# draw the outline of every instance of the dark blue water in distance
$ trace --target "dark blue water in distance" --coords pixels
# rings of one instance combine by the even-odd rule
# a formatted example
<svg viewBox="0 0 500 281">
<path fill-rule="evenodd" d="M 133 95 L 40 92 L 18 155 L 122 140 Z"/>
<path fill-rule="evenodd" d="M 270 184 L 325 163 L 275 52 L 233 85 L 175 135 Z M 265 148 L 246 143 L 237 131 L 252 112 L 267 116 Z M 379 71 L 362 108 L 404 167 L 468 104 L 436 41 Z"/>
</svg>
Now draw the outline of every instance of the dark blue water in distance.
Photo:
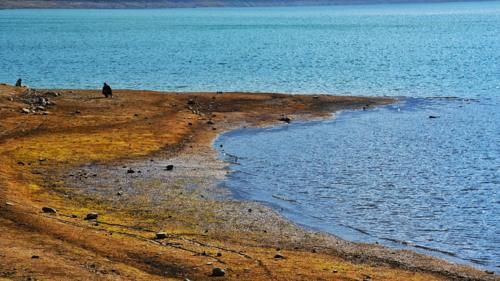
<svg viewBox="0 0 500 281">
<path fill-rule="evenodd" d="M 233 172 L 224 184 L 239 198 L 260 201 L 273 206 L 286 217 L 311 228 L 329 232 L 354 241 L 379 242 L 389 246 L 402 247 L 402 242 L 417 250 L 427 249 L 426 253 L 500 272 L 500 2 L 276 8 L 244 8 L 151 10 L 0 10 L 0 82 L 14 83 L 19 76 L 32 87 L 99 88 L 105 80 L 115 88 L 191 91 L 229 91 L 233 90 L 299 93 L 331 93 L 345 95 L 396 96 L 404 98 L 397 104 L 366 111 L 347 111 L 327 121 L 286 125 L 263 129 L 244 129 L 224 134 L 215 141 L 225 147 L 219 152 L 238 156 L 238 163 L 230 165 Z M 429 114 L 441 117 L 429 120 Z"/>
</svg>

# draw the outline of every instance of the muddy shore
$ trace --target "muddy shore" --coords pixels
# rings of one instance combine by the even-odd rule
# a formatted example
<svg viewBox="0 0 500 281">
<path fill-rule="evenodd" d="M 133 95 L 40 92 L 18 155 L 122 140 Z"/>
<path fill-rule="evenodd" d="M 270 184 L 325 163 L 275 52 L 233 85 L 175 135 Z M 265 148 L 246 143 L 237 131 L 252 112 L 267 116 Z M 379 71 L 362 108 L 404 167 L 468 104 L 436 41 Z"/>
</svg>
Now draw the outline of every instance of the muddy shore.
<svg viewBox="0 0 500 281">
<path fill-rule="evenodd" d="M 408 251 L 390 249 L 377 245 L 354 243 L 342 240 L 330 235 L 308 231 L 284 219 L 271 209 L 256 203 L 233 200 L 229 191 L 218 185 L 227 173 L 226 164 L 220 161 L 212 147 L 212 141 L 219 133 L 244 126 L 267 126 L 288 121 L 324 118 L 339 110 L 377 106 L 394 102 L 386 98 L 288 95 L 265 93 L 165 93 L 149 91 L 116 90 L 114 99 L 105 99 L 97 90 L 38 90 L 0 85 L 0 273 L 0 280 L 134 280 L 337 280 L 499 280 L 497 275 Z M 223 278 L 211 276 L 215 267 L 225 271 Z M 98 213 L 97 219 L 84 220 L 90 212 Z M 163 232 L 165 237 L 156 240 L 157 232 Z"/>
</svg>

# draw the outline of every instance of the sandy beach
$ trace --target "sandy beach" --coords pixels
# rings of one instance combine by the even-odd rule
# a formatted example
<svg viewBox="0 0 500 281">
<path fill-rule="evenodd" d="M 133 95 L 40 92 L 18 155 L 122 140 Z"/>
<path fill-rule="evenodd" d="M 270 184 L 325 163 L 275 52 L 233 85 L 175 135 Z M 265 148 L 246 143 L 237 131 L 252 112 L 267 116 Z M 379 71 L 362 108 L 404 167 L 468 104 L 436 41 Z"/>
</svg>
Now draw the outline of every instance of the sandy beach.
<svg viewBox="0 0 500 281">
<path fill-rule="evenodd" d="M 393 103 L 394 99 L 364 97 L 296 95 L 264 93 L 171 93 L 115 89 L 113 99 L 105 99 L 98 90 L 80 90 L 32 89 L 2 84 L 0 88 L 0 243 L 0 280 L 311 280 L 499 280 L 497 275 L 405 250 L 390 249 L 374 244 L 352 243 L 327 234 L 310 231 L 284 219 L 270 208 L 256 203 L 235 200 L 227 189 L 220 185 L 228 172 L 227 164 L 218 159 L 212 143 L 219 133 L 238 128 L 268 126 L 290 122 L 327 118 L 339 110 L 368 108 Z M 220 268 L 225 276 L 216 276 Z"/>
</svg>

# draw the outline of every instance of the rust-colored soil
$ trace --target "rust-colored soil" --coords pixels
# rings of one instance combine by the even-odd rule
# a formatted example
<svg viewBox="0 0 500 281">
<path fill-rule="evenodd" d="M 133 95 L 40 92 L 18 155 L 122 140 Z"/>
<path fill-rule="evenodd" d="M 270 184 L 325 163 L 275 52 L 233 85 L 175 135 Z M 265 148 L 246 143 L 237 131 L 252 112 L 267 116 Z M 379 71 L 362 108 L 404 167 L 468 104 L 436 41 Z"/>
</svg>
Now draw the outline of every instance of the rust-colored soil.
<svg viewBox="0 0 500 281">
<path fill-rule="evenodd" d="M 218 133 L 241 126 L 260 126 L 274 124 L 282 115 L 297 119 L 322 118 L 339 109 L 358 108 L 388 103 L 392 100 L 358 97 L 308 96 L 238 93 L 169 93 L 117 90 L 113 99 L 103 99 L 99 91 L 77 90 L 30 90 L 0 84 L 0 280 L 192 280 L 445 280 L 449 279 L 496 280 L 496 276 L 467 267 L 454 265 L 432 258 L 406 251 L 386 249 L 380 246 L 350 243 L 325 234 L 308 232 L 285 220 L 269 209 L 254 203 L 231 200 L 226 191 L 216 185 L 224 171 L 211 149 L 211 142 Z M 215 266 L 225 270 L 225 277 L 210 277 Z M 166 172 L 163 168 L 170 160 L 176 163 L 173 173 Z M 98 212 L 98 220 L 83 220 L 88 212 Z M 154 239 L 156 231 L 166 231 L 166 239 Z M 56 208 L 56 214 L 42 212 L 42 207 Z"/>
</svg>

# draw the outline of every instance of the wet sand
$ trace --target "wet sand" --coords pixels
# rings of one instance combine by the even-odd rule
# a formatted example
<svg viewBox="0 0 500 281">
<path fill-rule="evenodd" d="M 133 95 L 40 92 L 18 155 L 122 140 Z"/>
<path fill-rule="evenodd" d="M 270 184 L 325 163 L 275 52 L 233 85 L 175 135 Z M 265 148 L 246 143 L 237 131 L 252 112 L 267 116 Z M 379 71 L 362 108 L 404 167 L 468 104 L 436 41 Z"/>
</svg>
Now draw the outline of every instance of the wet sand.
<svg viewBox="0 0 500 281">
<path fill-rule="evenodd" d="M 263 93 L 163 93 L 148 91 L 115 90 L 113 99 L 103 99 L 99 91 L 79 90 L 31 90 L 2 85 L 0 89 L 0 230 L 0 279 L 25 280 L 29 278 L 44 280 L 202 280 L 497 280 L 497 276 L 465 266 L 461 266 L 409 251 L 389 249 L 381 246 L 348 242 L 331 235 L 308 231 L 284 219 L 271 209 L 256 203 L 234 200 L 229 191 L 219 184 L 228 172 L 225 162 L 219 161 L 211 142 L 221 132 L 245 126 L 267 126 L 283 122 L 279 118 L 288 117 L 293 121 L 330 117 L 334 111 L 382 105 L 394 100 L 383 98 L 286 95 Z M 225 270 L 225 277 L 210 277 L 215 267 Z M 98 212 L 98 220 L 84 220 L 89 212 Z M 43 206 L 57 209 L 57 214 L 42 212 Z M 158 231 L 165 232 L 166 239 L 154 239 Z"/>
</svg>

